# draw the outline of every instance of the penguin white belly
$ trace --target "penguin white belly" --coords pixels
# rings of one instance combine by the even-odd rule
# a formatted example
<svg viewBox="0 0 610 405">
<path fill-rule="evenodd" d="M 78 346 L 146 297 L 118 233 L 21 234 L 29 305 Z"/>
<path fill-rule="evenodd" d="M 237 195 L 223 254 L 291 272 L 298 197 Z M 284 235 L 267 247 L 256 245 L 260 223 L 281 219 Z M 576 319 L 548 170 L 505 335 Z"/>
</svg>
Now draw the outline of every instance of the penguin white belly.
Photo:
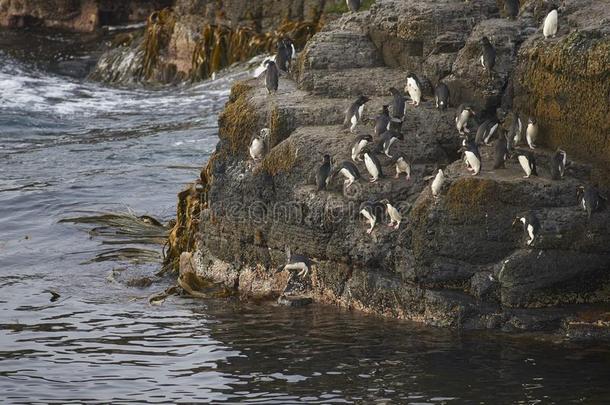
<svg viewBox="0 0 610 405">
<path fill-rule="evenodd" d="M 518 155 L 518 160 L 522 168 L 528 177 L 531 175 L 532 171 L 530 165 L 530 163 L 526 156 L 520 155 L 519 157 Z"/>
<path fill-rule="evenodd" d="M 443 175 L 439 173 L 435 178 L 431 186 L 432 193 L 435 197 L 439 195 L 442 185 L 444 178 L 443 180 Z"/>
<path fill-rule="evenodd" d="M 359 212 L 368 220 L 369 224 L 369 230 L 367 230 L 367 233 L 371 233 L 376 223 L 376 218 L 370 214 L 368 210 L 364 209 L 363 209 Z"/>
<path fill-rule="evenodd" d="M 485 143 L 488 144 L 490 140 L 493 136 L 498 127 L 499 123 L 496 123 L 489 131 L 489 132 L 487 136 L 484 140 Z"/>
<path fill-rule="evenodd" d="M 413 78 L 408 78 L 407 83 L 406 89 L 409 94 L 410 98 L 416 103 L 414 104 L 419 104 L 421 100 L 421 91 L 419 87 Z"/>
<path fill-rule="evenodd" d="M 484 57 L 482 54 L 480 57 L 480 61 L 481 65 L 485 68 Z"/>
<path fill-rule="evenodd" d="M 358 118 L 361 118 L 363 113 L 364 108 L 364 104 L 362 105 L 358 108 Z"/>
<path fill-rule="evenodd" d="M 394 222 L 396 222 L 400 223 L 402 219 L 402 217 L 396 208 L 389 204 L 387 206 L 387 210 L 391 220 Z"/>
<path fill-rule="evenodd" d="M 460 132 L 469 132 L 468 128 L 466 128 L 466 124 L 469 118 L 469 112 L 466 110 L 460 114 L 456 124 L 457 128 Z"/>
<path fill-rule="evenodd" d="M 368 141 L 364 140 L 360 140 L 352 149 L 352 154 L 351 156 L 353 161 L 358 161 L 358 157 L 363 148 L 368 144 Z"/>
<path fill-rule="evenodd" d="M 291 54 L 291 59 L 296 59 L 297 54 L 296 50 L 294 46 L 294 44 L 291 44 L 292 53 Z"/>
<path fill-rule="evenodd" d="M 372 178 L 376 180 L 377 179 L 379 175 L 379 171 L 377 167 L 370 157 L 368 155 L 365 155 L 365 165 L 367 170 L 372 177 Z"/>
<path fill-rule="evenodd" d="M 470 167 L 474 170 L 473 175 L 477 175 L 480 171 L 481 167 L 481 163 L 479 158 L 472 152 L 470 151 L 466 151 L 465 154 L 467 160 Z"/>
<path fill-rule="evenodd" d="M 350 171 L 349 172 L 346 168 L 342 168 L 340 171 L 341 174 L 348 180 L 350 184 L 354 182 L 355 178 Z"/>
<path fill-rule="evenodd" d="M 528 144 L 531 149 L 533 149 L 537 146 L 535 146 L 535 142 L 537 135 L 538 131 L 537 127 L 533 124 L 529 124 L 526 131 L 526 137 Z"/>
<path fill-rule="evenodd" d="M 250 154 L 253 159 L 258 159 L 262 156 L 263 148 L 263 142 L 258 139 L 254 139 L 250 147 Z"/>
<path fill-rule="evenodd" d="M 529 240 L 527 243 L 529 245 L 531 245 L 535 237 L 534 233 L 534 229 L 532 225 L 530 224 L 528 224 L 527 227 L 527 231 L 530 239 Z"/>
<path fill-rule="evenodd" d="M 390 158 L 392 158 L 392 157 L 389 153 L 391 147 L 396 140 L 398 138 L 393 137 L 388 140 L 388 141 L 384 143 L 384 154 Z"/>
<path fill-rule="evenodd" d="M 353 131 L 355 128 L 358 122 L 358 117 L 355 115 L 353 115 L 350 120 L 351 124 L 350 131 L 354 132 Z"/>
<path fill-rule="evenodd" d="M 284 268 L 286 270 L 295 270 L 304 271 L 308 270 L 308 269 L 307 265 L 303 262 L 294 262 L 296 263 L 291 263 L 286 265 Z"/>
<path fill-rule="evenodd" d="M 556 35 L 558 26 L 558 17 L 557 10 L 552 10 L 545 19 L 543 29 L 543 34 L 546 39 L 550 36 L 554 37 Z"/>
<path fill-rule="evenodd" d="M 410 165 L 402 159 L 401 159 L 397 161 L 396 166 L 398 170 L 399 173 L 406 173 L 408 178 L 409 176 L 410 178 Z"/>
</svg>

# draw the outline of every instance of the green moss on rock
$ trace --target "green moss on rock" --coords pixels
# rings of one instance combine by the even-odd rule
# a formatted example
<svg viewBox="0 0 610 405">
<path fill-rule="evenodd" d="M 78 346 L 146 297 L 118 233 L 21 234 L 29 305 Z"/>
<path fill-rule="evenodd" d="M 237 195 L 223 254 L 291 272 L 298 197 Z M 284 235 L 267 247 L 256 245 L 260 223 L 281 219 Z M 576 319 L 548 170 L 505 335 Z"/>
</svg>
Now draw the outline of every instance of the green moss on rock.
<svg viewBox="0 0 610 405">
<path fill-rule="evenodd" d="M 226 146 L 222 152 L 234 155 L 245 154 L 250 140 L 252 136 L 258 129 L 258 125 L 259 117 L 255 109 L 250 102 L 249 97 L 252 87 L 244 83 L 237 83 L 232 87 L 229 100 L 224 109 L 219 116 L 219 136 L 221 140 L 226 142 Z"/>
<path fill-rule="evenodd" d="M 610 126 L 608 96 L 610 92 L 610 39 L 595 32 L 575 32 L 558 41 L 547 41 L 539 40 L 525 47 L 521 54 L 516 76 L 515 104 L 519 110 L 537 118 L 540 125 L 540 142 L 552 148 L 561 147 L 576 157 L 596 160 L 606 166 L 610 160 Z"/>
</svg>

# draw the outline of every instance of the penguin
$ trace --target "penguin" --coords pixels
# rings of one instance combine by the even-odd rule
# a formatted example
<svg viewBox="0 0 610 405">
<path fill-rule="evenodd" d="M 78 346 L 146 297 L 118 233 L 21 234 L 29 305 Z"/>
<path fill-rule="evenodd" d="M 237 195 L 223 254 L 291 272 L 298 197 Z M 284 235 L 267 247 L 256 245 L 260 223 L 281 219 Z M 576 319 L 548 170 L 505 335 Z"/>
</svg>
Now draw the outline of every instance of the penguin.
<svg viewBox="0 0 610 405">
<path fill-rule="evenodd" d="M 523 127 L 521 118 L 518 113 L 512 113 L 512 119 L 510 131 L 514 146 L 518 146 L 522 141 Z"/>
<path fill-rule="evenodd" d="M 499 123 L 497 119 L 489 119 L 479 126 L 475 139 L 476 144 L 479 145 L 484 144 L 489 146 L 491 141 L 496 133 L 499 126 Z"/>
<path fill-rule="evenodd" d="M 450 93 L 448 86 L 444 82 L 439 82 L 435 89 L 435 96 L 436 108 L 445 111 L 448 106 L 448 104 Z"/>
<path fill-rule="evenodd" d="M 493 167 L 494 170 L 502 168 L 505 168 L 505 161 L 508 160 L 509 156 L 508 141 L 503 133 L 496 141 L 495 146 L 494 164 Z"/>
<path fill-rule="evenodd" d="M 535 149 L 536 148 L 535 141 L 537 137 L 538 133 L 538 126 L 536 122 L 531 116 L 528 120 L 528 125 L 526 129 L 526 138 L 528 145 L 531 149 Z"/>
<path fill-rule="evenodd" d="M 481 39 L 482 53 L 480 59 L 482 65 L 484 69 L 488 71 L 490 79 L 494 78 L 493 77 L 493 70 L 495 65 L 496 57 L 496 51 L 495 49 L 486 36 Z"/>
<path fill-rule="evenodd" d="M 325 154 L 323 158 L 323 163 L 318 169 L 316 173 L 316 179 L 317 191 L 325 190 L 331 179 L 330 175 L 331 171 L 331 159 L 329 155 Z"/>
<path fill-rule="evenodd" d="M 507 17 L 507 18 L 511 19 L 515 19 L 518 15 L 520 6 L 519 1 L 520 0 L 504 0 L 504 10 Z"/>
<path fill-rule="evenodd" d="M 567 153 L 563 150 L 558 148 L 554 156 L 557 167 L 561 178 L 565 177 L 565 169 L 567 165 Z"/>
<path fill-rule="evenodd" d="M 266 88 L 267 88 L 269 94 L 277 92 L 279 83 L 279 72 L 277 67 L 274 61 L 270 60 L 266 60 L 265 63 L 266 68 L 265 77 Z"/>
<path fill-rule="evenodd" d="M 393 206 L 387 199 L 385 199 L 380 201 L 380 203 L 384 204 L 386 208 L 386 211 L 390 219 L 389 225 L 387 226 L 392 227 L 396 230 L 399 228 L 401 220 L 402 220 L 402 216 L 398 210 L 398 209 Z"/>
<path fill-rule="evenodd" d="M 408 103 L 415 106 L 418 106 L 422 100 L 422 86 L 418 78 L 415 74 L 409 74 L 407 77 L 407 84 L 405 87 L 405 92 L 409 94 L 412 101 Z"/>
<path fill-rule="evenodd" d="M 369 229 L 367 230 L 367 234 L 371 234 L 377 222 L 382 218 L 383 212 L 385 209 L 384 205 L 378 202 L 372 201 L 366 201 L 361 204 L 359 213 L 367 219 L 369 223 Z"/>
<path fill-rule="evenodd" d="M 258 135 L 254 135 L 251 140 L 249 147 L 249 151 L 250 155 L 255 162 L 260 161 L 263 157 L 265 153 L 267 140 L 271 132 L 270 128 L 263 128 Z"/>
<path fill-rule="evenodd" d="M 389 129 L 390 121 L 389 105 L 382 105 L 382 113 L 375 118 L 375 128 L 374 132 L 377 138 L 383 134 L 383 133 Z"/>
<path fill-rule="evenodd" d="M 391 146 L 398 140 L 404 140 L 403 134 L 397 131 L 391 129 L 382 134 L 379 140 L 375 151 L 379 153 L 383 152 L 386 156 L 392 159 L 393 157 L 389 154 Z"/>
<path fill-rule="evenodd" d="M 381 166 L 380 162 L 374 154 L 367 151 L 364 154 L 364 158 L 365 166 L 368 172 L 371 176 L 370 182 L 372 183 L 377 181 L 380 177 L 384 177 Z"/>
<path fill-rule="evenodd" d="M 361 0 L 346 0 L 346 2 L 348 9 L 352 12 L 357 12 L 359 9 L 361 5 Z"/>
<path fill-rule="evenodd" d="M 475 142 L 464 140 L 463 142 L 465 158 L 467 162 L 470 167 L 469 170 L 473 172 L 472 175 L 474 176 L 479 174 L 481 169 L 481 156 L 478 148 Z"/>
<path fill-rule="evenodd" d="M 587 212 L 588 218 L 590 220 L 592 213 L 603 209 L 605 205 L 606 199 L 600 195 L 599 191 L 595 187 L 589 186 L 586 187 L 581 185 L 577 187 L 577 198 L 579 206 L 585 211 Z"/>
<path fill-rule="evenodd" d="M 399 132 L 401 131 L 403 122 L 401 119 L 397 118 L 392 118 L 389 123 L 388 126 L 388 131 L 392 131 Z"/>
<path fill-rule="evenodd" d="M 462 104 L 458 108 L 458 112 L 455 119 L 456 124 L 456 128 L 457 128 L 460 134 L 469 133 L 471 132 L 467 127 L 468 122 L 471 116 L 472 115 L 476 115 L 470 106 Z"/>
<path fill-rule="evenodd" d="M 389 90 L 393 97 L 392 107 L 392 117 L 397 118 L 402 120 L 405 114 L 405 98 L 403 94 L 397 89 L 392 86 Z"/>
<path fill-rule="evenodd" d="M 277 50 L 275 58 L 275 62 L 280 71 L 289 72 L 289 65 L 291 61 L 292 50 L 289 46 L 286 39 L 284 38 L 277 42 Z"/>
<path fill-rule="evenodd" d="M 403 154 L 399 154 L 395 159 L 394 161 L 396 169 L 396 172 L 395 179 L 399 179 L 401 173 L 405 173 L 406 175 L 406 180 L 409 181 L 411 176 L 411 165 L 407 159 Z"/>
<path fill-rule="evenodd" d="M 550 11 L 545 18 L 543 28 L 543 33 L 545 40 L 549 37 L 555 38 L 558 30 L 558 7 L 555 5 L 553 5 Z"/>
<path fill-rule="evenodd" d="M 344 161 L 336 168 L 335 174 L 341 174 L 345 178 L 344 182 L 346 190 L 352 185 L 355 181 L 360 179 L 360 173 L 358 169 L 352 162 L 348 161 Z"/>
<path fill-rule="evenodd" d="M 523 177 L 528 179 L 531 175 L 538 176 L 536 166 L 536 160 L 533 154 L 527 151 L 517 151 L 517 157 L 520 164 L 526 175 Z"/>
<path fill-rule="evenodd" d="M 439 198 L 443 182 L 444 182 L 444 173 L 442 169 L 439 169 L 437 174 L 434 179 L 431 185 L 431 188 L 432 194 L 435 199 Z"/>
<path fill-rule="evenodd" d="M 513 226 L 520 222 L 523 224 L 524 231 L 529 238 L 526 243 L 530 247 L 534 241 L 539 235 L 541 227 L 540 223 L 538 219 L 532 211 L 527 214 L 522 216 L 517 216 L 513 222 Z"/>
<path fill-rule="evenodd" d="M 346 111 L 344 123 L 343 125 L 345 129 L 350 128 L 350 132 L 354 133 L 353 132 L 357 124 L 361 119 L 365 103 L 369 101 L 369 99 L 367 96 L 361 95 Z"/>
<path fill-rule="evenodd" d="M 280 267 L 276 270 L 276 274 L 282 271 L 298 271 L 298 277 L 305 277 L 309 272 L 313 264 L 313 261 L 307 257 L 303 255 L 295 254 L 290 254 L 290 249 L 288 246 L 286 249 L 287 257 L 287 261 L 286 265 Z"/>
<path fill-rule="evenodd" d="M 355 142 L 351 150 L 351 156 L 352 160 L 356 162 L 358 161 L 362 161 L 361 154 L 362 151 L 368 144 L 373 142 L 373 138 L 369 135 L 360 135 L 355 138 Z"/>
</svg>

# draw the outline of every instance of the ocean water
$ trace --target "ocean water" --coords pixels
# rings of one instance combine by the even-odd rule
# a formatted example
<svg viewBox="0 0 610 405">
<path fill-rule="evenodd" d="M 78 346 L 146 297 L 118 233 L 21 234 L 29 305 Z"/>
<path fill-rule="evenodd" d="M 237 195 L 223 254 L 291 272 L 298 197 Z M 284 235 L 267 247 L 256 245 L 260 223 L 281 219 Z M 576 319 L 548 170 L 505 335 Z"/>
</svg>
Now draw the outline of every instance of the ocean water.
<svg viewBox="0 0 610 405">
<path fill-rule="evenodd" d="M 175 214 L 176 194 L 195 177 L 217 144 L 217 114 L 227 100 L 232 76 L 201 84 L 154 89 L 108 87 L 56 68 L 57 59 L 86 58 L 91 48 L 74 48 L 66 38 L 52 34 L 34 35 L 26 45 L 22 36 L 0 31 L 0 190 L 0 403 L 283 403 L 525 404 L 610 403 L 610 347 L 604 344 L 586 345 L 550 342 L 532 338 L 431 328 L 317 305 L 294 310 L 269 303 L 253 304 L 231 298 L 199 300 L 171 296 L 161 305 L 149 305 L 148 297 L 172 284 L 172 279 L 153 277 L 161 265 L 162 247 L 157 238 L 142 238 L 100 220 L 109 214 L 128 220 L 146 214 L 167 223 Z M 155 282 L 133 285 L 144 276 Z M 51 291 L 61 295 L 54 300 Z"/>
</svg>

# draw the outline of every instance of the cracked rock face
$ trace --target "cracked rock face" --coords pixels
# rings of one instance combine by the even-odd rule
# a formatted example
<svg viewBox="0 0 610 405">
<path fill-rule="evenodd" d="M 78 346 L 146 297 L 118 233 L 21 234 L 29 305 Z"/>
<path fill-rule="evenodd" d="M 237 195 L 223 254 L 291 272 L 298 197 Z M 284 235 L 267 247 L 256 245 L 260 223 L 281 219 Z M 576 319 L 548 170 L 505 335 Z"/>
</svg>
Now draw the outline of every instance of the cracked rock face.
<svg viewBox="0 0 610 405">
<path fill-rule="evenodd" d="M 600 16 L 584 18 L 572 2 L 566 1 L 559 37 L 543 44 L 539 28 L 541 2 L 526 2 L 517 20 L 503 19 L 495 1 L 379 1 L 370 10 L 344 16 L 313 37 L 301 54 L 292 78 L 282 77 L 277 95 L 267 95 L 263 82 L 253 79 L 237 85 L 220 121 L 220 143 L 206 170 L 196 251 L 199 274 L 224 283 L 248 296 L 279 297 L 291 283 L 297 283 L 300 295 L 354 309 L 436 325 L 475 328 L 498 328 L 508 331 L 557 330 L 565 326 L 575 336 L 580 329 L 574 324 L 583 310 L 610 302 L 610 212 L 597 212 L 589 219 L 576 200 L 577 185 L 597 183 L 601 191 L 608 190 L 599 179 L 607 168 L 608 139 L 598 137 L 608 123 L 596 120 L 599 111 L 608 111 L 608 98 L 589 108 L 590 126 L 580 126 L 576 140 L 555 129 L 559 123 L 572 129 L 581 119 L 554 121 L 558 114 L 569 114 L 573 102 L 586 104 L 589 96 L 569 93 L 564 104 L 554 108 L 536 74 L 560 91 L 570 92 L 565 76 L 578 75 L 579 87 L 608 85 L 598 79 L 609 72 L 599 51 L 609 44 L 602 21 L 610 10 L 600 10 Z M 317 191 L 313 177 L 325 154 L 329 154 L 335 166 L 350 159 L 355 135 L 373 134 L 373 120 L 392 99 L 388 87 L 405 88 L 407 72 L 416 72 L 424 84 L 424 100 L 418 107 L 408 104 L 401 132 L 405 136 L 390 147 L 390 155 L 404 154 L 411 163 L 411 179 L 394 179 L 395 165 L 388 156 L 377 154 L 384 176 L 372 184 L 364 162 L 355 162 L 362 178 L 348 188 L 342 176 L 332 178 L 325 190 Z M 472 133 L 498 110 L 537 118 L 541 128 L 537 149 L 531 150 L 537 161 L 538 175 L 527 178 L 515 156 L 501 169 L 493 170 L 494 146 L 480 146 L 482 170 L 476 177 L 467 170 L 458 152 L 461 142 L 454 121 L 457 105 L 470 102 L 477 113 L 469 122 Z M 388 199 L 403 215 L 399 229 L 388 228 L 389 218 L 384 213 L 369 236 L 360 208 L 364 201 Z M 311 270 L 303 280 L 278 269 L 286 263 L 285 247 L 315 260 Z M 353 134 L 342 127 L 344 112 L 360 93 L 371 97 Z M 271 131 L 267 153 L 260 163 L 250 160 L 247 149 L 250 137 L 267 126 Z M 487 36 L 497 49 L 496 74 L 490 78 L 480 65 L 480 37 Z M 569 163 L 563 180 L 551 180 L 550 161 L 558 142 L 568 152 Z M 450 109 L 436 110 L 430 88 L 441 78 L 451 90 Z M 523 225 L 514 218 L 533 212 L 542 226 L 530 246 Z M 440 167 L 445 175 L 439 198 L 433 197 L 429 186 Z M 590 61 L 586 71 L 581 63 L 572 62 L 561 52 Z M 581 153 L 589 142 L 598 146 L 590 156 Z M 547 49 L 556 49 L 559 55 L 553 60 Z M 534 55 L 540 55 L 541 65 L 534 63 Z M 547 99 L 548 110 L 538 105 Z"/>
</svg>

